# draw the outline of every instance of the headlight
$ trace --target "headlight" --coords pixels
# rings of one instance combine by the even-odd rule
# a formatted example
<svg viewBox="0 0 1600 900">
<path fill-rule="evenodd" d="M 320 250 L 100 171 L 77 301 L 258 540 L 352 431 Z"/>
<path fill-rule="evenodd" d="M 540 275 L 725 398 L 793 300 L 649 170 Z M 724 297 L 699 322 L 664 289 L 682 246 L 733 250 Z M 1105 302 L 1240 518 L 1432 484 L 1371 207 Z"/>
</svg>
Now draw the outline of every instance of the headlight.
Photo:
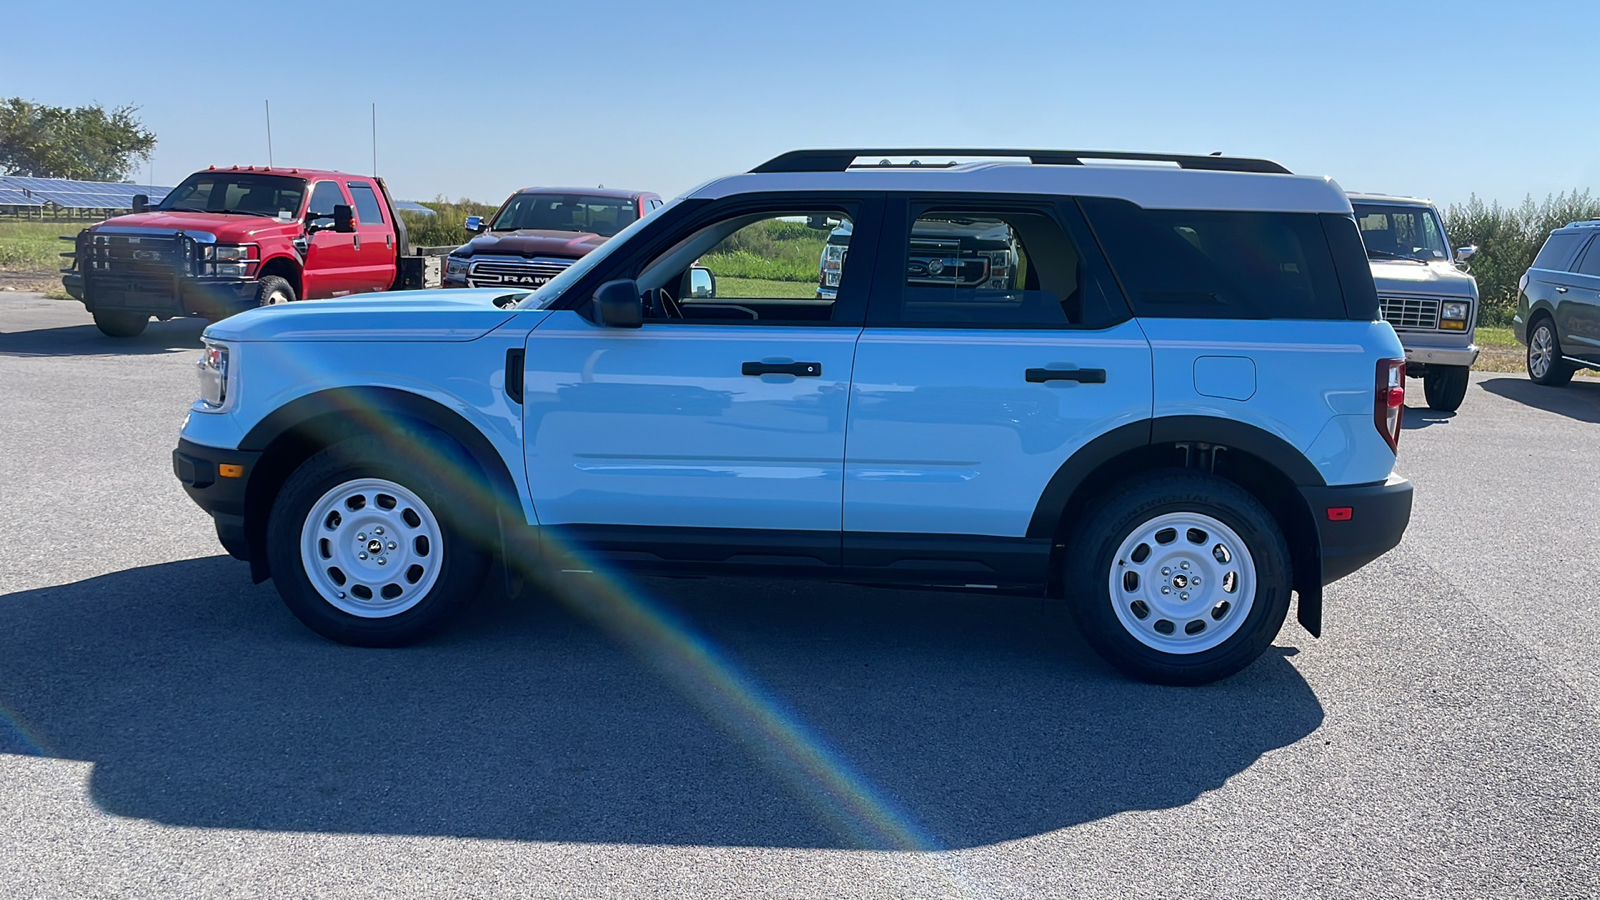
<svg viewBox="0 0 1600 900">
<path fill-rule="evenodd" d="M 835 287 L 839 286 L 843 266 L 847 253 L 847 245 L 837 244 L 829 244 L 825 246 L 821 262 L 824 287 Z"/>
<path fill-rule="evenodd" d="M 1442 304 L 1441 316 L 1445 319 L 1452 320 L 1464 320 L 1467 318 L 1470 304 L 1466 302 L 1456 301 L 1447 301 Z"/>
<path fill-rule="evenodd" d="M 465 276 L 467 275 L 470 262 L 467 258 L 447 257 L 445 275 Z"/>
<path fill-rule="evenodd" d="M 228 398 L 227 394 L 229 361 L 229 350 L 226 345 L 205 340 L 202 356 L 198 363 L 198 371 L 200 383 L 200 400 L 206 406 L 212 409 L 221 409 Z"/>
<path fill-rule="evenodd" d="M 217 261 L 243 261 L 253 258 L 255 247 L 251 245 L 215 245 L 212 249 L 212 258 Z"/>
<path fill-rule="evenodd" d="M 213 270 L 214 275 L 218 277 L 231 277 L 242 278 L 248 276 L 248 264 L 243 262 L 229 262 L 227 263 L 218 263 L 214 265 Z"/>
</svg>

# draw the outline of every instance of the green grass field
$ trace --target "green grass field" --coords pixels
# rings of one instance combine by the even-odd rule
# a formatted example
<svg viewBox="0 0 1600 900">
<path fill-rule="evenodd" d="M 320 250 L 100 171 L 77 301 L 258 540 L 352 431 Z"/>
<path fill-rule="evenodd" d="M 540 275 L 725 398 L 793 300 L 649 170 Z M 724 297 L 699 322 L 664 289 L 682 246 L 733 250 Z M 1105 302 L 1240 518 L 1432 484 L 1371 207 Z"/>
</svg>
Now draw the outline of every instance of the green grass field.
<svg viewBox="0 0 1600 900">
<path fill-rule="evenodd" d="M 62 236 L 74 236 L 90 223 L 84 222 L 46 222 L 0 221 L 0 271 L 40 273 L 54 273 L 67 263 L 58 254 L 72 251 L 72 245 L 58 239 Z"/>
<path fill-rule="evenodd" d="M 817 288 L 815 272 L 808 282 L 783 280 L 743 278 L 718 275 L 717 282 L 717 298 L 743 298 L 747 299 L 766 298 L 814 298 Z"/>
</svg>

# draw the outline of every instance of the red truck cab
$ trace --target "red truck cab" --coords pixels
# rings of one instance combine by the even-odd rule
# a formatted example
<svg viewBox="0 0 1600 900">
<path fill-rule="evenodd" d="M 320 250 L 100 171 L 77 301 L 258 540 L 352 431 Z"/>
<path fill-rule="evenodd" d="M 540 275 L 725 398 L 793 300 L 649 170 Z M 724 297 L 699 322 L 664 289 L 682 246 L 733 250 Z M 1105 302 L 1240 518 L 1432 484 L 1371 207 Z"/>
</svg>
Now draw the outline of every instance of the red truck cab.
<svg viewBox="0 0 1600 900">
<path fill-rule="evenodd" d="M 297 167 L 212 167 L 189 176 L 153 207 L 136 196 L 134 212 L 86 228 L 77 236 L 72 266 L 62 274 L 67 291 L 85 304 L 104 334 L 127 338 L 143 331 L 152 316 L 161 319 L 193 315 L 216 320 L 249 308 L 293 301 L 421 286 L 421 260 L 410 256 L 406 232 L 381 178 Z"/>
<path fill-rule="evenodd" d="M 536 288 L 634 222 L 665 205 L 656 193 L 627 190 L 541 187 L 518 190 L 490 217 L 468 216 L 464 228 L 478 236 L 449 253 L 443 277 L 444 287 L 501 287 Z"/>
</svg>

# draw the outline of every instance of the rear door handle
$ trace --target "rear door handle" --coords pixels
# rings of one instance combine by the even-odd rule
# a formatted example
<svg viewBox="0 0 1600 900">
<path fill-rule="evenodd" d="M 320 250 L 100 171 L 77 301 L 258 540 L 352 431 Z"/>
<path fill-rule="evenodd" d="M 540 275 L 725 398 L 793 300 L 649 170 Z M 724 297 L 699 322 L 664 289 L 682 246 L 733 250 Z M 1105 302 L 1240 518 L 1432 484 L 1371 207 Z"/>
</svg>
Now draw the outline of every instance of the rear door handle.
<svg viewBox="0 0 1600 900">
<path fill-rule="evenodd" d="M 742 364 L 742 374 L 748 376 L 758 376 L 768 374 L 785 374 L 801 377 L 820 377 L 822 371 L 820 362 L 803 362 L 775 363 L 747 361 Z"/>
<path fill-rule="evenodd" d="M 1568 293 L 1568 288 L 1564 286 L 1556 286 L 1556 292 L 1561 293 Z"/>
<path fill-rule="evenodd" d="M 1104 369 L 1091 368 L 1067 369 L 1027 368 L 1025 372 L 1026 381 L 1030 383 L 1041 383 L 1058 380 L 1098 384 L 1106 383 L 1106 373 Z"/>
</svg>

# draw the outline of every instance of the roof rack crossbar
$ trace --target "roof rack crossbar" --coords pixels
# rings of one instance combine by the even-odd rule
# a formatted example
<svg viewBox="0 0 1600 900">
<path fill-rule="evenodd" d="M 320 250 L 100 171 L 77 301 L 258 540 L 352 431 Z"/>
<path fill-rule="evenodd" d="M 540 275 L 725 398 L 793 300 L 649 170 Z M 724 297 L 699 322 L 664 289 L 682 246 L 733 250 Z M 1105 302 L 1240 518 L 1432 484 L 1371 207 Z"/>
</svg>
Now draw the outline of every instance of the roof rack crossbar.
<svg viewBox="0 0 1600 900">
<path fill-rule="evenodd" d="M 1273 161 L 1253 158 L 1114 151 L 925 148 L 917 149 L 891 148 L 862 148 L 858 149 L 820 149 L 789 151 L 752 169 L 753 173 L 841 172 L 849 169 L 857 158 L 884 157 L 918 157 L 1025 158 L 1038 165 L 1082 165 L 1084 160 L 1112 160 L 1173 163 L 1185 169 L 1282 174 L 1291 174 L 1288 169 Z M 930 161 L 928 166 L 940 165 Z"/>
</svg>

